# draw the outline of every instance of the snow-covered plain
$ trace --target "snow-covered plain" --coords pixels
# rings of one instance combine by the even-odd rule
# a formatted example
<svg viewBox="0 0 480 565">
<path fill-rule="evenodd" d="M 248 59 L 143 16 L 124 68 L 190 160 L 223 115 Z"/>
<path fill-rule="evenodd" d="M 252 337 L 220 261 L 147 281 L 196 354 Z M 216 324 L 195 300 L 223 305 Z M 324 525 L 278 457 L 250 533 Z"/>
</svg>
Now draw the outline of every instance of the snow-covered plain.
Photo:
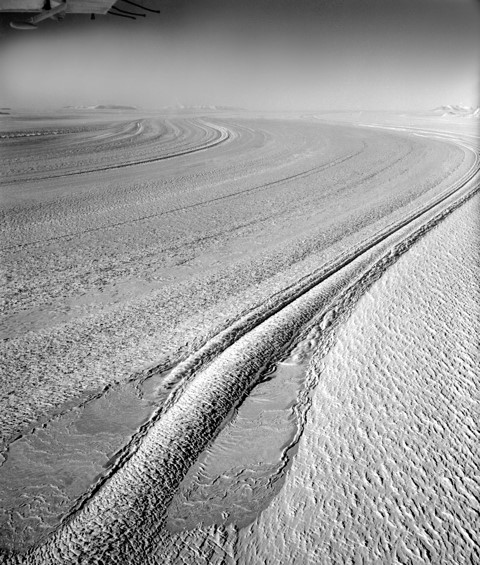
<svg viewBox="0 0 480 565">
<path fill-rule="evenodd" d="M 477 188 L 475 137 L 464 130 L 400 125 L 393 129 L 321 122 L 314 118 L 269 119 L 257 117 L 123 116 L 95 113 L 79 116 L 5 118 L 2 122 L 3 167 L 2 190 L 2 261 L 5 273 L 2 365 L 1 545 L 15 552 L 8 559 L 32 562 L 207 562 L 230 555 L 241 562 L 282 562 L 298 548 L 298 562 L 337 562 L 355 555 L 347 529 L 368 544 L 374 528 L 385 551 L 363 548 L 371 558 L 391 557 L 400 540 L 381 527 L 353 495 L 365 487 L 364 467 L 346 457 L 359 446 L 358 433 L 378 406 L 369 404 L 372 367 L 382 367 L 393 388 L 388 400 L 405 387 L 403 364 L 413 362 L 389 342 L 375 351 L 379 357 L 372 365 L 353 319 L 374 316 L 386 325 L 384 277 L 370 288 L 381 296 L 366 310 L 367 289 L 423 232 Z M 314 407 L 329 369 L 355 401 L 364 402 L 365 413 L 353 409 L 353 420 L 324 421 L 321 426 L 333 430 L 319 447 L 309 418 L 328 418 Z M 332 477 L 350 463 L 358 486 L 337 504 L 327 504 L 333 487 L 326 487 L 324 457 L 330 459 Z M 442 285 L 442 277 L 432 278 L 431 288 L 424 289 L 431 263 L 411 279 L 421 296 Z M 415 313 L 422 304 L 398 285 L 394 298 Z M 470 239 L 464 234 L 446 241 L 470 253 L 476 232 L 472 226 Z M 412 360 L 427 343 L 412 322 Z M 340 382 L 335 357 L 339 347 L 345 356 Z M 472 224 L 472 201 L 444 223 L 462 212 Z M 394 315 L 388 329 L 379 329 L 382 338 L 401 323 Z M 350 513 L 348 527 L 339 535 L 342 512 Z M 298 514 L 316 499 L 306 523 Z M 413 249 L 384 275 L 389 277 L 411 255 Z M 343 425 L 356 440 L 342 445 Z M 370 455 L 377 461 L 383 435 L 379 439 Z M 448 260 L 447 253 L 434 256 L 440 267 Z M 449 546 L 433 546 L 449 559 Z M 403 489 L 405 509 L 412 492 Z M 399 407 L 379 406 L 390 415 Z M 392 459 L 400 469 L 413 460 L 399 461 Z M 328 527 L 340 545 L 333 548 Z M 459 431 L 451 443 L 465 439 Z M 354 381 L 364 369 L 366 380 Z"/>
</svg>

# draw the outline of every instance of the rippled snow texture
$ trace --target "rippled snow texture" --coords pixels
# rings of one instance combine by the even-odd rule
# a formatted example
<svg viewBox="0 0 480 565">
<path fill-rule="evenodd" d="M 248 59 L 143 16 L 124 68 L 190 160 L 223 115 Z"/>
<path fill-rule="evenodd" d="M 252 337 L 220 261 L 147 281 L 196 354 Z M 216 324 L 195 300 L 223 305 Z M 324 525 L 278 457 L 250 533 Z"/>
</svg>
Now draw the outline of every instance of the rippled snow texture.
<svg viewBox="0 0 480 565">
<path fill-rule="evenodd" d="M 418 243 L 392 267 L 361 299 L 348 321 L 339 329 L 336 342 L 327 356 L 314 356 L 309 370 L 321 373 L 304 433 L 284 487 L 269 507 L 247 528 L 209 526 L 172 535 L 153 561 L 171 563 L 453 563 L 477 563 L 479 558 L 478 481 L 479 450 L 478 445 L 479 352 L 478 347 L 480 300 L 479 284 L 480 264 L 478 253 L 480 231 L 478 223 L 480 199 L 477 195 Z"/>
<path fill-rule="evenodd" d="M 338 336 L 338 342 L 326 359 L 313 367 L 322 374 L 298 456 L 282 494 L 254 526 L 240 535 L 240 543 L 247 562 L 259 556 L 268 563 L 278 563 L 287 547 L 289 555 L 300 561 L 348 562 L 357 560 L 438 563 L 465 563 L 479 558 L 478 483 L 479 445 L 478 440 L 479 356 L 478 345 L 480 304 L 478 247 L 480 240 L 478 221 L 479 201 L 478 197 L 448 219 L 433 233 L 411 249 L 365 296 Z"/>
</svg>

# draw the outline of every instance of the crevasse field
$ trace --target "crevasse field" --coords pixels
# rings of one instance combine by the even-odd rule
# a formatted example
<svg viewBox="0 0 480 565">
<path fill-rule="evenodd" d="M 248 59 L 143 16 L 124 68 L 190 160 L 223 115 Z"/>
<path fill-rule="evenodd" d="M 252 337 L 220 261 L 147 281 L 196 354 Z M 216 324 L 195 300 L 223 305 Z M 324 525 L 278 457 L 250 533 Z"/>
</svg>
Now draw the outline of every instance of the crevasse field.
<svg viewBox="0 0 480 565">
<path fill-rule="evenodd" d="M 153 114 L 66 110 L 55 115 L 10 115 L 0 121 L 1 172 L 2 372 L 0 387 L 0 562 L 35 564 L 76 563 L 231 564 L 324 563 L 475 563 L 479 558 L 478 519 L 479 411 L 480 260 L 478 119 L 363 115 L 361 119 L 308 115 L 263 115 L 244 112 Z"/>
</svg>

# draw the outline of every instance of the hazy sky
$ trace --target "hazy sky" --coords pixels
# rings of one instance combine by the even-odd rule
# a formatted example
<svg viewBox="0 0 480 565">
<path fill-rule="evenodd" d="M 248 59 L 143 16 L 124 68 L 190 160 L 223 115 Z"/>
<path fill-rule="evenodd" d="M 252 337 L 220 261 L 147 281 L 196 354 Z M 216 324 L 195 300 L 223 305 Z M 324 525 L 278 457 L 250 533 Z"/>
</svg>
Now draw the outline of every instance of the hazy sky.
<svg viewBox="0 0 480 565">
<path fill-rule="evenodd" d="M 86 16 L 68 16 L 63 23 L 45 21 L 36 31 L 22 32 L 10 30 L 4 24 L 0 36 L 0 106 L 27 107 L 52 107 L 106 103 L 129 104 L 150 108 L 176 104 L 210 104 L 279 109 L 428 109 L 444 104 L 479 105 L 480 78 L 480 4 L 475 0 L 136 0 L 147 6 L 160 8 L 163 13 L 135 21 L 101 15 L 93 22 Z M 119 8 L 136 10 L 119 1 Z"/>
</svg>

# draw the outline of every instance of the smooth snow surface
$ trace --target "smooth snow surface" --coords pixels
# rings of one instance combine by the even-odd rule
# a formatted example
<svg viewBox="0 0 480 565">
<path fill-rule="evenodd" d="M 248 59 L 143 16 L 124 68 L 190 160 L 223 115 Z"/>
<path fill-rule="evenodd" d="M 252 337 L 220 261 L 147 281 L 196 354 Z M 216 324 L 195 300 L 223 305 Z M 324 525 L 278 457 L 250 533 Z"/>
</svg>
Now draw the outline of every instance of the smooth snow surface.
<svg viewBox="0 0 480 565">
<path fill-rule="evenodd" d="M 308 117 L 284 119 L 241 116 L 123 116 L 94 113 L 90 116 L 9 116 L 2 120 L 2 264 L 4 271 L 0 468 L 0 545 L 11 555 L 5 560 L 38 563 L 208 562 L 226 555 L 240 561 L 284 560 L 294 550 L 286 538 L 279 539 L 273 528 L 289 533 L 285 511 L 295 523 L 308 502 L 327 495 L 316 473 L 326 469 L 323 452 L 311 444 L 312 462 L 305 462 L 301 447 L 318 432 L 306 433 L 330 358 L 343 346 L 348 367 L 359 354 L 357 372 L 367 371 L 366 382 L 372 378 L 370 360 L 362 351 L 364 329 L 347 329 L 370 296 L 400 267 L 420 243 L 395 264 L 399 257 L 478 188 L 478 157 L 474 133 L 394 122 L 394 126 L 335 124 Z M 458 245 L 468 254 L 476 233 L 468 239 L 462 232 L 430 260 L 438 263 L 428 290 L 419 271 L 409 283 L 415 293 L 398 290 L 398 307 L 388 327 L 397 342 L 402 308 L 417 313 L 415 294 L 422 298 L 441 284 L 437 270 L 450 263 L 448 245 Z M 316 559 L 312 543 L 327 561 L 340 559 L 313 525 L 302 539 L 302 521 L 291 535 L 301 560 Z M 389 344 L 372 348 L 385 356 L 373 365 L 384 368 L 395 395 L 403 348 Z M 411 355 L 425 357 L 422 347 L 435 346 L 413 327 Z M 378 298 L 370 309 L 385 322 L 389 299 Z M 340 467 L 346 466 L 348 448 L 332 435 L 332 443 L 342 451 Z M 340 528 L 341 514 L 335 506 L 330 526 Z M 356 423 L 340 421 L 333 430 L 345 425 L 354 438 Z M 321 490 L 310 501 L 309 479 Z M 255 536 L 277 539 L 276 549 Z M 353 555 L 345 533 L 345 557 Z M 270 531 L 261 521 L 271 513 Z M 470 201 L 444 223 L 472 205 Z M 368 420 L 373 410 L 364 399 Z M 474 322 L 464 315 L 468 332 Z"/>
</svg>

